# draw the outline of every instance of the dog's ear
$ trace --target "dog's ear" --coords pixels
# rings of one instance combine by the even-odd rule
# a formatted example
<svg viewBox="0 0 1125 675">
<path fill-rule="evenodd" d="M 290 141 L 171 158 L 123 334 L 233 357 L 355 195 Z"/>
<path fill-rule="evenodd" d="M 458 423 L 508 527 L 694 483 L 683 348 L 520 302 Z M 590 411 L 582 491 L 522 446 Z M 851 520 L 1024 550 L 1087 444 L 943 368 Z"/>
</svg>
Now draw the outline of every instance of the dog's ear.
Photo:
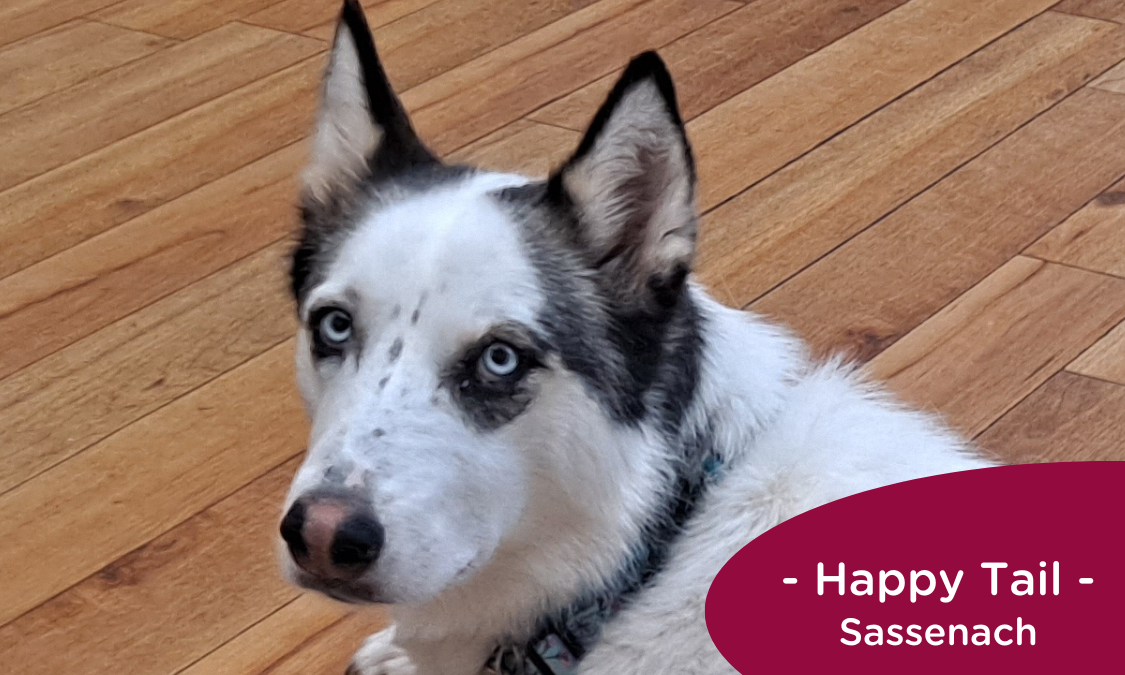
<svg viewBox="0 0 1125 675">
<path fill-rule="evenodd" d="M 322 88 L 310 160 L 303 177 L 306 194 L 316 201 L 325 201 L 334 189 L 350 186 L 367 177 L 392 175 L 418 165 L 438 161 L 419 139 L 401 102 L 394 92 L 377 54 L 372 35 L 358 0 L 345 0 L 338 23 Z"/>
<path fill-rule="evenodd" d="M 677 104 L 671 77 L 659 56 L 650 51 L 633 59 L 594 119 L 574 155 L 553 174 L 549 182 L 549 194 L 570 204 L 576 215 L 575 239 L 588 260 L 626 300 L 653 300 L 662 305 L 674 302 L 683 286 L 694 256 L 697 222 L 694 199 L 695 179 L 693 159 Z"/>
</svg>

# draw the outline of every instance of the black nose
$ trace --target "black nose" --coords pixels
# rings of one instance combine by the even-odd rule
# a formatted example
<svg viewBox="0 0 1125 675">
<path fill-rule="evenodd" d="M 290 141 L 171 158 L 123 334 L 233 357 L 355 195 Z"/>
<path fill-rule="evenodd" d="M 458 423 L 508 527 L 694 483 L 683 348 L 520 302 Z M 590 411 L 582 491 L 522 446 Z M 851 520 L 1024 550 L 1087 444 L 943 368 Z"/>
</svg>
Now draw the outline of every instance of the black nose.
<svg viewBox="0 0 1125 675">
<path fill-rule="evenodd" d="M 384 529 L 373 517 L 363 514 L 357 514 L 345 520 L 336 533 L 331 546 L 331 559 L 333 564 L 339 567 L 353 568 L 358 567 L 363 570 L 376 560 L 384 544 Z"/>
<path fill-rule="evenodd" d="M 306 495 L 294 503 L 281 521 L 280 532 L 296 565 L 321 580 L 348 581 L 357 580 L 378 557 L 384 545 L 384 529 L 363 501 L 348 496 L 330 495 Z"/>
<path fill-rule="evenodd" d="M 283 518 L 280 527 L 280 534 L 290 550 L 291 555 L 295 558 L 308 556 L 308 550 L 302 535 L 305 519 L 305 503 L 297 500 Z"/>
</svg>

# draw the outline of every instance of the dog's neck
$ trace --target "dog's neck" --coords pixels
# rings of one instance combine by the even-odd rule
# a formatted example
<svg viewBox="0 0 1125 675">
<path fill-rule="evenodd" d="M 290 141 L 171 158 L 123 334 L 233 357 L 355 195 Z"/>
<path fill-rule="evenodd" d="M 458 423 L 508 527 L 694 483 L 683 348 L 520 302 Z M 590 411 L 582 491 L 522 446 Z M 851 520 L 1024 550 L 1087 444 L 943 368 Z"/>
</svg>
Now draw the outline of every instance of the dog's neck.
<svg viewBox="0 0 1125 675">
<path fill-rule="evenodd" d="M 587 454 L 601 462 L 580 479 L 582 495 L 548 481 L 533 488 L 539 493 L 522 529 L 501 547 L 491 563 L 466 584 L 450 590 L 426 606 L 394 609 L 406 639 L 438 641 L 453 637 L 481 641 L 482 645 L 512 636 L 530 637 L 543 628 L 544 620 L 564 615 L 568 608 L 587 605 L 590 598 L 613 598 L 628 594 L 658 574 L 677 537 L 721 468 L 744 460 L 758 431 L 776 415 L 804 358 L 788 334 L 750 315 L 726 308 L 693 286 L 689 297 L 699 317 L 700 349 L 694 395 L 681 412 L 675 430 L 657 419 L 623 431 L 618 427 L 589 431 Z"/>
</svg>

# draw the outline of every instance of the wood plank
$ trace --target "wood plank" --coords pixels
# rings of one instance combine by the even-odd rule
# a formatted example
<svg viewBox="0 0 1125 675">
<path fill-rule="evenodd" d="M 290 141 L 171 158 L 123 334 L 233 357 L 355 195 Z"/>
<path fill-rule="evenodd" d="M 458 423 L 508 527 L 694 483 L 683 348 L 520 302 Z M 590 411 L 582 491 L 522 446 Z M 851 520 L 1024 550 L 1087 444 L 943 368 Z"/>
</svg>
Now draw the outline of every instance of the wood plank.
<svg viewBox="0 0 1125 675">
<path fill-rule="evenodd" d="M 4 113 L 72 86 L 78 83 L 176 43 L 156 36 L 80 20 L 76 20 L 4 47 L 0 49 L 0 114 Z"/>
<path fill-rule="evenodd" d="M 1029 255 L 1086 269 L 1125 277 L 1125 184 L 1122 180 L 1098 196 L 1032 245 L 1025 251 Z"/>
<path fill-rule="evenodd" d="M 268 670 L 269 675 L 304 675 L 325 673 L 330 675 L 344 672 L 350 662 L 353 655 L 365 638 L 385 626 L 385 619 L 381 613 L 362 612 L 353 614 L 314 636 L 282 660 L 272 665 Z"/>
<path fill-rule="evenodd" d="M 469 87 L 478 86 L 489 78 L 516 67 L 520 63 L 540 53 L 619 17 L 637 6 L 644 4 L 648 0 L 601 0 L 558 21 L 512 42 L 415 87 L 402 91 L 401 96 L 404 104 L 411 112 L 439 103 Z"/>
<path fill-rule="evenodd" d="M 1125 173 L 1125 97 L 1083 88 L 945 179 L 809 267 L 752 305 L 755 309 L 783 320 L 809 339 L 818 350 L 844 350 L 867 361 L 984 278 Z"/>
<path fill-rule="evenodd" d="M 373 633 L 385 626 L 385 617 L 376 610 L 371 610 L 369 619 L 364 622 L 365 617 L 354 619 L 344 626 L 338 626 L 347 614 L 342 606 L 327 603 L 313 594 L 304 594 L 249 629 L 235 637 L 182 672 L 182 675 L 257 675 L 294 658 L 298 652 L 312 652 L 325 638 L 319 636 L 328 630 L 334 635 L 345 633 L 351 628 Z M 353 652 L 360 642 L 347 642 L 339 646 L 339 652 L 333 657 L 343 658 Z M 342 668 L 316 671 L 336 675 L 343 672 Z"/>
<path fill-rule="evenodd" d="M 377 45 L 388 72 L 396 86 L 401 90 L 414 86 L 562 18 L 575 11 L 591 4 L 596 0 L 540 0 L 536 2 L 521 0 L 442 0 L 374 30 Z M 332 38 L 335 28 L 335 18 L 329 22 L 310 31 L 310 35 L 328 40 Z"/>
<path fill-rule="evenodd" d="M 292 336 L 296 328 L 287 290 L 283 257 L 291 246 L 286 242 L 274 245 L 202 281 L 171 295 L 0 382 L 0 445 L 6 449 L 0 457 L 0 493 L 10 489 Z M 151 283 L 139 278 L 137 284 Z"/>
<path fill-rule="evenodd" d="M 291 461 L 257 479 L 236 493 L 102 569 L 0 629 L 0 651 L 9 663 L 19 663 L 22 675 L 122 673 L 177 673 L 248 629 L 250 636 L 239 643 L 248 650 L 224 661 L 228 663 L 253 663 L 288 645 L 291 649 L 310 635 L 338 621 L 344 613 L 341 606 L 310 596 L 297 600 L 299 592 L 279 578 L 275 553 L 279 507 L 299 462 Z M 280 644 L 262 645 L 262 633 L 265 629 Z"/>
<path fill-rule="evenodd" d="M 303 138 L 309 131 L 323 67 L 323 57 L 318 55 L 125 139 L 0 194 L 0 213 L 4 221 L 0 231 L 0 276 L 8 275 L 150 210 Z"/>
<path fill-rule="evenodd" d="M 1125 22 L 1125 0 L 1063 0 L 1054 8 L 1060 11 L 1093 18 L 1121 22 Z"/>
<path fill-rule="evenodd" d="M 319 52 L 324 47 L 319 41 L 243 24 L 230 24 L 192 40 L 155 53 L 1 116 L 0 156 L 19 157 L 21 161 L 0 163 L 0 191 L 85 155 L 196 106 L 234 90 Z"/>
<path fill-rule="evenodd" d="M 1017 463 L 1068 461 L 1125 461 L 1125 446 L 1121 442 L 1121 429 L 1125 427 L 1125 387 L 1061 371 L 981 435 L 977 441 L 986 451 L 1004 461 Z"/>
<path fill-rule="evenodd" d="M 547 26 L 404 93 L 403 101 L 413 112 L 414 122 L 422 134 L 439 153 L 449 152 L 497 130 L 558 97 L 564 95 L 612 71 L 638 52 L 661 46 L 741 6 L 727 0 L 603 0 Z"/>
<path fill-rule="evenodd" d="M 446 160 L 456 163 L 464 163 L 494 171 L 513 173 L 534 177 L 544 177 L 555 167 L 562 163 L 575 149 L 580 139 L 580 133 L 526 120 L 519 120 L 449 155 Z"/>
<path fill-rule="evenodd" d="M 375 31 L 376 39 L 389 71 L 394 73 L 394 81 L 402 88 L 412 87 L 529 33 L 533 32 L 593 3 L 596 0 L 542 0 L 532 3 L 521 0 L 444 0 L 420 10 Z M 503 15 L 504 21 L 495 20 Z M 328 36 L 333 28 L 330 24 Z"/>
<path fill-rule="evenodd" d="M 1125 29 L 1103 22 L 1048 12 L 1001 38 L 707 214 L 702 221 L 700 247 L 701 278 L 727 303 L 741 307 L 807 266 L 1083 85 L 1093 75 L 1125 56 Z"/>
<path fill-rule="evenodd" d="M 10 346 L 0 354 L 0 379 L 5 376 L 285 236 L 296 230 L 296 179 L 306 155 L 305 144 L 299 142 L 126 223 L 0 280 L 0 342 Z M 35 341 L 20 338 L 34 333 Z"/>
<path fill-rule="evenodd" d="M 242 19 L 258 11 L 275 4 L 276 0 L 163 0 L 159 3 L 148 0 L 123 0 L 91 15 L 98 20 L 111 24 L 177 39 L 189 39 L 234 21 Z M 328 6 L 334 3 L 324 2 Z"/>
<path fill-rule="evenodd" d="M 875 0 L 859 3 L 849 0 L 758 0 L 669 44 L 661 53 L 676 81 L 678 98 L 684 119 L 689 120 L 784 69 L 870 21 L 903 4 L 907 0 Z M 619 71 L 600 79 L 532 113 L 530 119 L 582 131 L 618 77 Z"/>
<path fill-rule="evenodd" d="M 249 16 L 246 20 L 249 23 L 295 33 L 304 33 L 327 40 L 331 38 L 340 10 L 341 3 L 327 2 L 323 0 L 283 0 Z M 361 0 L 368 22 L 373 29 L 385 25 L 435 3 L 441 0 Z"/>
<path fill-rule="evenodd" d="M 1017 256 L 871 361 L 867 369 L 910 404 L 939 411 L 954 427 L 971 436 L 981 432 L 1125 317 L 1125 280 L 1023 257 Z"/>
<path fill-rule="evenodd" d="M 184 396 L 0 497 L 0 535 L 6 543 L 0 550 L 0 576 L 21 582 L 0 586 L 0 624 L 8 622 L 242 487 L 253 479 L 298 455 L 308 434 L 305 416 L 292 385 L 293 344 L 290 340 Z"/>
<path fill-rule="evenodd" d="M 1067 370 L 1080 374 L 1121 384 L 1125 384 L 1125 323 L 1116 327 L 1068 366 Z"/>
<path fill-rule="evenodd" d="M 119 0 L 6 0 L 0 6 L 0 46 L 2 46 L 45 31 L 112 4 Z"/>
<path fill-rule="evenodd" d="M 732 197 L 844 128 L 1048 8 L 1053 0 L 995 0 L 984 4 L 974 0 L 914 0 L 875 20 L 767 80 L 696 118 L 688 126 L 697 154 L 700 183 L 699 202 L 705 211 Z"/>
<path fill-rule="evenodd" d="M 1125 62 L 1123 62 L 1116 67 L 1108 71 L 1103 74 L 1089 85 L 1093 87 L 1121 94 L 1125 94 Z"/>
</svg>

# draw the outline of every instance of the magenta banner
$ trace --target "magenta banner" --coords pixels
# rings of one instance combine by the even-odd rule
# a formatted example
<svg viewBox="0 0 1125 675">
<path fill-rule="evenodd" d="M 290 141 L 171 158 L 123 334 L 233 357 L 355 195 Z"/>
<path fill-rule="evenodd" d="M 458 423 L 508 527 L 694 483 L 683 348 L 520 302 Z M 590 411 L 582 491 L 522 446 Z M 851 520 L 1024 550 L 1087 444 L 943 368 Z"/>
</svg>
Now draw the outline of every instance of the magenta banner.
<svg viewBox="0 0 1125 675">
<path fill-rule="evenodd" d="M 964 472 L 906 482 L 839 500 L 782 523 L 747 545 L 726 565 L 714 581 L 707 599 L 707 625 L 716 646 L 739 672 L 812 672 L 805 669 L 830 667 L 837 672 L 978 672 L 988 669 L 1020 668 L 1025 672 L 1125 672 L 1121 650 L 1125 603 L 1125 523 L 1122 496 L 1125 491 L 1125 463 L 1084 462 L 1012 466 Z"/>
</svg>

